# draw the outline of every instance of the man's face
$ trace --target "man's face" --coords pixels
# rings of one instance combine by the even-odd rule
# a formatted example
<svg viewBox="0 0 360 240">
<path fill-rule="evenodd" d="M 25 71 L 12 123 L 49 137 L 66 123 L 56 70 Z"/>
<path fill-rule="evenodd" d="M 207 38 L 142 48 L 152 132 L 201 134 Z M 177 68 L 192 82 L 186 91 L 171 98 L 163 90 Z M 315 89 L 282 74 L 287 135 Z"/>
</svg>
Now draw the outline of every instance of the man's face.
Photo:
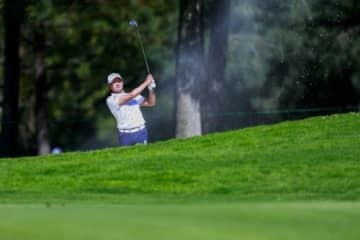
<svg viewBox="0 0 360 240">
<path fill-rule="evenodd" d="M 113 91 L 111 92 L 116 92 L 116 93 L 124 91 L 123 90 L 123 81 L 119 78 L 117 78 L 111 83 L 110 88 Z"/>
</svg>

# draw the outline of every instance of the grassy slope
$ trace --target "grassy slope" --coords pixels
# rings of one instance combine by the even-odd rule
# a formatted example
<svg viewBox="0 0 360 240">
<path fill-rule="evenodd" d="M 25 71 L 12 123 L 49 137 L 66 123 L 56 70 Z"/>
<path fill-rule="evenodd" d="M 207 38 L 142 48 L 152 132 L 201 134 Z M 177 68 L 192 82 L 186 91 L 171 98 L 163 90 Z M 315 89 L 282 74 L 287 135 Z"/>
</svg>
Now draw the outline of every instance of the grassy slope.
<svg viewBox="0 0 360 240">
<path fill-rule="evenodd" d="M 250 200 L 360 200 L 360 114 L 346 114 L 327 117 L 320 117 L 294 122 L 286 122 L 271 126 L 262 126 L 183 140 L 175 140 L 130 148 L 117 148 L 81 153 L 70 153 L 43 157 L 21 158 L 12 161 L 0 159 L 0 202 L 74 201 L 103 201 L 124 203 L 129 202 L 225 201 Z"/>
</svg>

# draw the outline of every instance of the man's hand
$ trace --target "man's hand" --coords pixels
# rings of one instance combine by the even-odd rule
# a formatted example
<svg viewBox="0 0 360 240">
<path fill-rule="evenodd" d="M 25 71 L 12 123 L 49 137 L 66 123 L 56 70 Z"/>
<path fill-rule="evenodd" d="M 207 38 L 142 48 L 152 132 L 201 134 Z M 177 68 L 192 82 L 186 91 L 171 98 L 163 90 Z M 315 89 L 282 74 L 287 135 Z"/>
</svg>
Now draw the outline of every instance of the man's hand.
<svg viewBox="0 0 360 240">
<path fill-rule="evenodd" d="M 149 91 L 153 91 L 156 87 L 155 81 L 152 75 L 150 74 L 149 74 L 146 79 L 146 81 L 150 81 L 149 85 L 148 86 Z"/>
<path fill-rule="evenodd" d="M 149 73 L 146 77 L 145 81 L 144 81 L 147 85 L 151 84 L 154 80 L 153 76 L 150 74 Z"/>
<path fill-rule="evenodd" d="M 156 88 L 156 85 L 154 80 L 153 83 L 152 81 L 148 87 L 149 90 L 152 91 Z"/>
</svg>

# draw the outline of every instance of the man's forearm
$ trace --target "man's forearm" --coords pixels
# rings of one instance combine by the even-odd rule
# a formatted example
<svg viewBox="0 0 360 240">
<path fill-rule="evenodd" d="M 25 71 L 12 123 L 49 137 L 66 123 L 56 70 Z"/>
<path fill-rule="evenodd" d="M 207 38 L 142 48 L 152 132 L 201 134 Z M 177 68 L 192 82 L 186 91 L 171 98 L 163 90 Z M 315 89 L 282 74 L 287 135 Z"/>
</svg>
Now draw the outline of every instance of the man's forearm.
<svg viewBox="0 0 360 240">
<path fill-rule="evenodd" d="M 140 94 L 141 94 L 142 91 L 147 87 L 147 83 L 145 82 L 143 82 L 143 83 L 131 91 L 131 95 L 135 97 L 136 96 Z"/>
<path fill-rule="evenodd" d="M 152 106 L 154 106 L 156 103 L 156 95 L 154 90 L 150 90 L 152 91 L 149 91 L 148 100 L 149 104 Z"/>
</svg>

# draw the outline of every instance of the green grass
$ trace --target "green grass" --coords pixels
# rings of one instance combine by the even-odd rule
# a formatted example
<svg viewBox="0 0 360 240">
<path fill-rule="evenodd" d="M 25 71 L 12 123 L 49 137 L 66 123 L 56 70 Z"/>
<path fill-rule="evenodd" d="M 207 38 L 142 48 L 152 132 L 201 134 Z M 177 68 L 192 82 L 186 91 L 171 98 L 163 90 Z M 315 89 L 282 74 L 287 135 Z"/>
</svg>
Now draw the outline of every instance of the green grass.
<svg viewBox="0 0 360 240">
<path fill-rule="evenodd" d="M 0 238 L 6 240 L 20 240 L 24 239 L 49 240 L 61 240 L 66 239 L 87 240 L 108 239 L 106 240 L 131 239 L 168 240 L 198 239 L 217 240 L 221 239 L 272 240 L 291 240 L 318 239 L 331 240 L 335 239 L 358 240 L 360 235 L 360 231 L 358 227 L 360 212 L 360 203 L 303 203 L 246 203 L 226 205 L 222 204 L 190 205 L 157 205 L 153 206 L 145 205 L 91 205 L 53 206 L 49 207 L 37 205 L 16 205 L 0 206 Z"/>
<path fill-rule="evenodd" d="M 345 114 L 312 118 L 304 120 L 257 127 L 181 140 L 174 140 L 129 148 L 115 148 L 78 153 L 0 160 L 0 239 L 137 239 L 241 239 L 338 239 L 360 239 L 360 201 L 360 113 Z"/>
<path fill-rule="evenodd" d="M 360 200 L 360 114 L 346 114 L 315 118 L 293 122 L 285 122 L 277 125 L 257 127 L 183 140 L 175 140 L 130 148 L 116 148 L 80 153 L 70 153 L 43 157 L 21 158 L 13 160 L 0 160 L 0 201 L 13 203 L 18 201 L 25 202 L 61 200 L 65 201 L 101 199 L 112 202 L 124 203 L 136 201 L 141 202 L 148 202 L 225 200 L 229 201 L 246 200 Z"/>
</svg>

